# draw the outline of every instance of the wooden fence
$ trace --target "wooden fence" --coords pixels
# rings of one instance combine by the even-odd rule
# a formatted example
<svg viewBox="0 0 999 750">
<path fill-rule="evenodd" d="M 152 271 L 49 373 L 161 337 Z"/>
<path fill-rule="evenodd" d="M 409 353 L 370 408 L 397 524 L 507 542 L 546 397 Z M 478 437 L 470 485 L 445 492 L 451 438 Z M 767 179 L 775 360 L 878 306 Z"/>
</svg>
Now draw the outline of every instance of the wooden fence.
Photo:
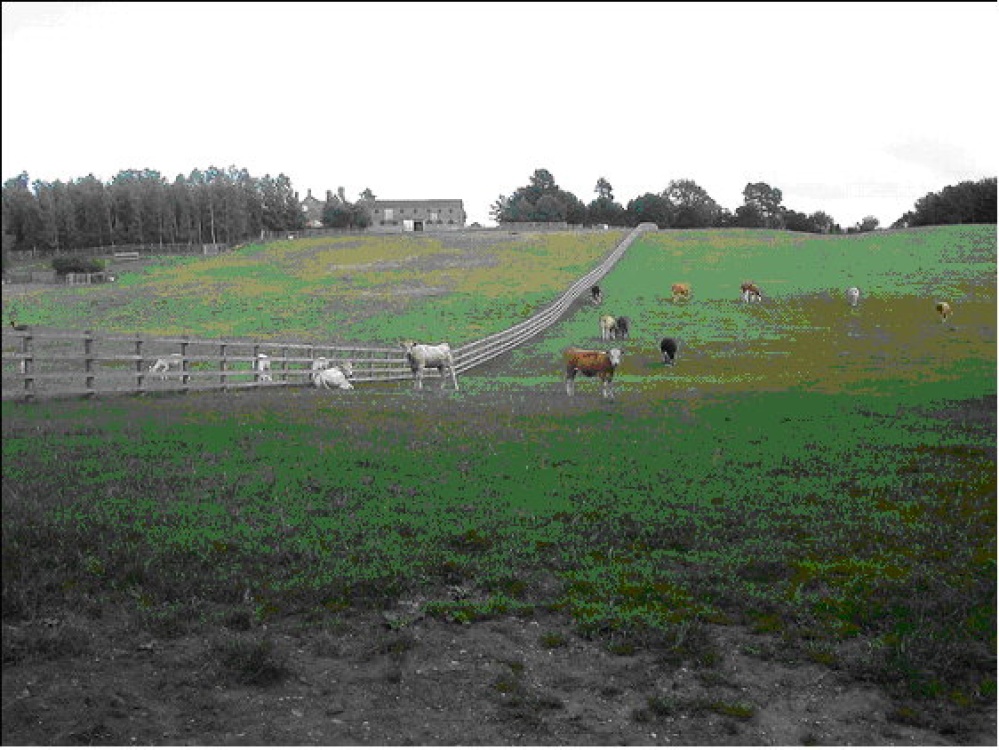
<svg viewBox="0 0 999 750">
<path fill-rule="evenodd" d="M 30 328 L 3 330 L 3 400 L 30 400 L 47 397 L 137 394 L 161 391 L 229 390 L 249 388 L 311 385 L 311 362 L 321 355 L 338 364 L 348 360 L 353 364 L 353 382 L 395 381 L 412 377 L 401 347 L 330 345 L 258 341 L 233 341 L 156 337 Z M 512 349 L 546 330 L 613 267 L 636 238 L 657 227 L 650 223 L 636 227 L 597 267 L 573 284 L 564 294 L 532 317 L 505 330 L 454 348 L 455 368 L 460 374 Z M 166 372 L 166 379 L 148 369 L 161 356 L 180 354 L 181 369 Z M 270 356 L 272 378 L 266 381 L 254 368 L 258 353 Z M 427 377 L 440 376 L 433 369 Z"/>
</svg>

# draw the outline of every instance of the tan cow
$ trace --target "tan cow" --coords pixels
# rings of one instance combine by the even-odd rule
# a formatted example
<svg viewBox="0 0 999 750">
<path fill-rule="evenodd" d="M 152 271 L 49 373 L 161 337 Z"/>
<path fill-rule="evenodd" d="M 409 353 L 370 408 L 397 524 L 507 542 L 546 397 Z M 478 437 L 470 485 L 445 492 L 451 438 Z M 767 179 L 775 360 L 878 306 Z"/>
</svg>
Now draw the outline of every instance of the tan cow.
<svg viewBox="0 0 999 750">
<path fill-rule="evenodd" d="M 673 303 L 681 300 L 686 301 L 690 301 L 692 294 L 691 285 L 688 283 L 675 283 L 671 285 L 672 299 Z"/>
</svg>

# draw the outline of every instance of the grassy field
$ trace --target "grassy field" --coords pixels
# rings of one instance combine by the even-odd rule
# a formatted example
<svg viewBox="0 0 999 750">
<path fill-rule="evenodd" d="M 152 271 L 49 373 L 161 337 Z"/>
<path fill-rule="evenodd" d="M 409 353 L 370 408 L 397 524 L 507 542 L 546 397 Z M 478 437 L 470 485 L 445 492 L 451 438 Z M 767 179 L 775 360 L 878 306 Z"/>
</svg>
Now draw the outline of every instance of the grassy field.
<svg viewBox="0 0 999 750">
<path fill-rule="evenodd" d="M 787 648 L 877 682 L 904 698 L 929 697 L 960 706 L 995 703 L 996 228 L 975 226 L 839 237 L 728 231 L 657 232 L 641 239 L 606 278 L 603 308 L 582 306 L 543 337 L 462 378 L 462 391 L 411 391 L 408 384 L 375 384 L 335 396 L 310 390 L 3 405 L 3 619 L 36 620 L 56 612 L 121 607 L 142 627 L 165 635 L 223 626 L 239 616 L 262 622 L 294 617 L 310 624 L 420 596 L 423 612 L 458 623 L 542 611 L 568 614 L 577 632 L 620 652 L 655 646 L 682 658 L 704 658 L 706 624 L 733 624 L 780 636 Z M 346 337 L 397 339 L 400 330 L 449 331 L 454 340 L 470 340 L 511 322 L 552 298 L 614 246 L 567 238 L 544 249 L 496 245 L 477 256 L 509 259 L 475 266 L 441 246 L 422 271 L 423 250 L 340 246 L 338 302 L 337 325 Z M 264 251 L 250 247 L 218 283 L 259 290 L 241 311 L 225 312 L 230 330 L 278 338 L 315 335 L 309 325 L 329 324 L 329 248 L 287 245 L 267 253 L 284 275 L 257 267 Z M 62 325 L 62 309 L 94 310 L 87 326 L 216 332 L 200 306 L 60 293 L 24 299 L 45 324 Z M 602 402 L 596 383 L 582 381 L 572 402 L 564 394 L 557 352 L 567 344 L 597 344 L 597 315 L 605 311 L 633 319 L 615 402 Z M 216 259 L 159 264 L 149 270 L 149 289 L 189 289 L 200 300 Z M 372 289 L 445 288 L 434 300 L 414 295 L 398 308 L 373 305 Z M 662 335 L 683 341 L 677 367 L 662 367 L 657 344 Z M 289 319 L 252 312 L 260 298 L 299 306 Z M 738 301 L 739 282 L 751 277 L 767 296 L 759 306 Z M 669 284 L 692 282 L 693 302 L 670 303 Z M 855 283 L 865 291 L 859 309 L 847 309 L 841 290 Z M 934 299 L 947 298 L 957 311 L 946 325 L 932 311 Z M 514 287 L 492 275 L 505 268 L 522 282 Z M 139 289 L 141 273 L 123 288 Z"/>
<path fill-rule="evenodd" d="M 247 246 L 231 253 L 204 259 L 165 256 L 113 264 L 119 278 L 115 283 L 85 287 L 4 288 L 4 316 L 14 304 L 19 322 L 51 327 L 208 338 L 242 338 L 394 345 L 402 338 L 450 339 L 456 345 L 503 329 L 523 319 L 557 295 L 611 252 L 626 234 L 621 231 L 589 233 L 521 234 L 504 232 L 433 236 L 350 236 L 299 240 Z"/>
</svg>

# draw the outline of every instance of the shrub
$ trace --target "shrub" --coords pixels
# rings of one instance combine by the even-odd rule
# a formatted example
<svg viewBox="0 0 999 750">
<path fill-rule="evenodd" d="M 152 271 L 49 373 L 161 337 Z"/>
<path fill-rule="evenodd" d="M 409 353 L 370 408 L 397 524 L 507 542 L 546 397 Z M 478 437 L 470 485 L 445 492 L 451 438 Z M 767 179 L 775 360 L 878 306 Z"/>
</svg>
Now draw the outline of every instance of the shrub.
<svg viewBox="0 0 999 750">
<path fill-rule="evenodd" d="M 62 276 L 68 273 L 96 273 L 104 270 L 104 263 L 98 259 L 73 256 L 57 256 L 52 259 L 51 263 L 52 267 L 58 275 Z"/>
<path fill-rule="evenodd" d="M 264 687 L 282 682 L 291 674 L 285 656 L 275 648 L 274 644 L 268 637 L 254 636 L 240 636 L 216 644 L 216 654 L 219 663 L 226 673 L 241 684 Z"/>
</svg>

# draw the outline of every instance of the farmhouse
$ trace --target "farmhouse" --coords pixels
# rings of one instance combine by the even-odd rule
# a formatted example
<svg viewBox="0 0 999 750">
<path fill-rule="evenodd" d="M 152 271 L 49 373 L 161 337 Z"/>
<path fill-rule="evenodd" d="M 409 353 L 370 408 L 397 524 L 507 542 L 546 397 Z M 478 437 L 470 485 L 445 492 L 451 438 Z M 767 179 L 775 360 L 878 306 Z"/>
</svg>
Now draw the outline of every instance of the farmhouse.
<svg viewBox="0 0 999 750">
<path fill-rule="evenodd" d="M 325 202 L 321 201 L 313 196 L 311 189 L 309 189 L 306 198 L 301 201 L 300 204 L 305 217 L 306 226 L 310 228 L 318 228 L 322 226 L 322 214 L 325 206 Z M 327 201 L 331 196 L 331 192 L 327 190 Z"/>
<path fill-rule="evenodd" d="M 464 227 L 467 219 L 461 199 L 401 200 L 361 200 L 359 204 L 367 209 L 371 218 L 370 231 L 378 232 L 439 231 L 457 230 Z M 346 202 L 342 187 L 337 193 L 326 190 L 326 202 L 313 197 L 311 189 L 300 203 L 308 228 L 321 228 L 323 211 L 327 203 L 336 200 Z"/>
<path fill-rule="evenodd" d="M 458 199 L 408 200 L 377 200 L 369 201 L 372 220 L 370 229 L 374 231 L 444 231 L 464 228 L 467 219 L 463 206 L 463 201 Z"/>
</svg>

